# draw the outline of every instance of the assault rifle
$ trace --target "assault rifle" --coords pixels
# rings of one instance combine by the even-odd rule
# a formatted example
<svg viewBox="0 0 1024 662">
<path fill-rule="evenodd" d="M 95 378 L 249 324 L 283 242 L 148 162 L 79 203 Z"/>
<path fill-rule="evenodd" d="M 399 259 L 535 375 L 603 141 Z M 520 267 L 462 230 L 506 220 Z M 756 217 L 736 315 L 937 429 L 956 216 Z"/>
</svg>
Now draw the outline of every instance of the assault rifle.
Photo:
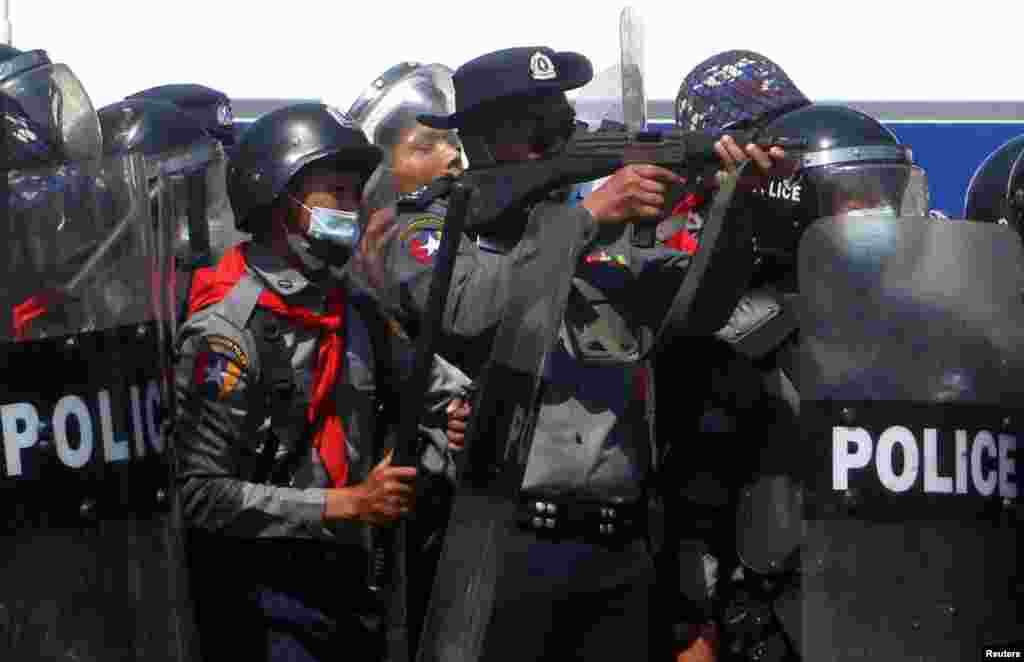
<svg viewBox="0 0 1024 662">
<path fill-rule="evenodd" d="M 477 156 L 461 180 L 474 192 L 469 204 L 467 229 L 483 234 L 500 228 L 504 217 L 540 200 L 553 190 L 606 177 L 628 164 L 652 164 L 671 170 L 687 180 L 687 188 L 701 186 L 721 168 L 721 162 L 713 148 L 716 141 L 727 133 L 740 145 L 752 143 L 766 149 L 776 145 L 790 151 L 806 148 L 806 140 L 781 137 L 761 136 L 755 130 L 714 134 L 673 129 L 662 131 L 630 131 L 613 123 L 606 123 L 597 132 L 578 129 L 561 152 L 549 158 L 511 163 L 482 162 L 480 155 L 489 154 L 484 144 L 471 151 Z M 674 186 L 666 202 L 670 210 L 686 191 Z M 653 242 L 653 228 L 646 223 L 640 233 Z M 477 138 L 466 135 L 462 140 L 469 148 Z"/>
</svg>

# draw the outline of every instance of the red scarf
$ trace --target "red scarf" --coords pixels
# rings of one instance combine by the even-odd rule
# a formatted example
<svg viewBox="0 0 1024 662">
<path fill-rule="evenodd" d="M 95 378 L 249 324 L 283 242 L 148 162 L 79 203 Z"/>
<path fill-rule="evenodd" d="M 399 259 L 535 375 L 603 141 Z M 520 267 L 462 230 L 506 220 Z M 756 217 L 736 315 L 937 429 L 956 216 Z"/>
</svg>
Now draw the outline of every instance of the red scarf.
<svg viewBox="0 0 1024 662">
<path fill-rule="evenodd" d="M 321 331 L 317 360 L 314 372 L 313 391 L 307 414 L 310 423 L 319 422 L 314 432 L 314 443 L 335 487 L 344 486 L 347 478 L 348 464 L 345 431 L 335 402 L 335 384 L 341 373 L 345 351 L 341 332 L 344 322 L 345 301 L 343 288 L 339 287 L 331 290 L 328 299 L 327 314 L 319 315 L 305 308 L 286 303 L 282 297 L 267 288 L 263 290 L 258 300 L 258 304 L 304 327 Z M 191 287 L 189 303 L 189 316 L 206 307 L 222 301 L 246 273 L 247 265 L 244 250 L 246 243 L 241 243 L 225 254 L 216 267 L 196 270 Z"/>
<path fill-rule="evenodd" d="M 698 243 L 694 236 L 684 228 L 665 241 L 666 247 L 684 252 L 692 255 L 696 253 L 698 247 Z M 690 193 L 679 201 L 669 216 L 677 216 L 688 217 L 690 212 L 700 206 L 703 202 L 703 196 L 695 193 Z"/>
</svg>

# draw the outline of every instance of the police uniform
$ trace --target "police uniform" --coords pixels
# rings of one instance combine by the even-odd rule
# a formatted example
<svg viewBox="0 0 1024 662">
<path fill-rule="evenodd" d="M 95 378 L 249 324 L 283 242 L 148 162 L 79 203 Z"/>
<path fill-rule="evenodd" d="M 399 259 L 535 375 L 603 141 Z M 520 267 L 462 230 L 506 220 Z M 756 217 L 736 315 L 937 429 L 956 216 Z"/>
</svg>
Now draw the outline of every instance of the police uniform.
<svg viewBox="0 0 1024 662">
<path fill-rule="evenodd" d="M 343 641 L 354 650 L 378 646 L 372 622 L 380 617 L 366 587 L 368 526 L 354 522 L 326 523 L 322 520 L 330 477 L 311 439 L 307 413 L 317 355 L 318 331 L 303 327 L 256 304 L 262 290 L 269 289 L 289 303 L 317 312 L 325 310 L 326 288 L 307 279 L 267 246 L 253 242 L 246 247 L 247 271 L 224 300 L 192 314 L 180 331 L 176 346 L 180 357 L 176 370 L 178 469 L 184 515 L 192 533 L 194 584 L 203 592 L 198 604 L 205 632 L 218 631 L 218 619 L 232 628 L 212 649 L 244 660 L 241 650 L 259 656 L 293 638 L 318 655 L 337 655 L 340 651 L 316 650 L 326 642 Z M 337 409 L 344 426 L 348 461 L 348 486 L 363 481 L 382 455 L 375 445 L 375 359 L 364 307 L 356 296 L 348 297 L 342 330 L 345 353 L 336 393 Z M 429 440 L 422 464 L 427 472 L 443 474 L 452 470 L 444 429 L 446 401 L 463 394 L 469 379 L 441 361 L 435 364 L 428 404 Z M 412 367 L 408 355 L 397 366 L 399 373 Z M 269 641 L 260 640 L 259 632 L 268 632 Z"/>
<path fill-rule="evenodd" d="M 800 169 L 784 187 L 777 181 L 745 199 L 758 221 L 754 242 L 759 264 L 748 292 L 744 294 L 727 325 L 690 354 L 687 375 L 663 391 L 670 395 L 660 406 L 678 413 L 679 426 L 673 433 L 688 438 L 685 452 L 669 453 L 664 466 L 675 497 L 670 507 L 670 538 L 678 541 L 675 579 L 680 587 L 679 621 L 693 624 L 717 620 L 722 642 L 721 659 L 781 662 L 800 658 L 802 641 L 801 554 L 804 543 L 798 483 L 803 481 L 800 417 L 802 395 L 815 377 L 805 372 L 797 318 L 798 290 L 796 260 L 798 243 L 808 226 L 823 217 L 852 213 L 866 206 L 895 211 L 906 201 L 912 162 L 892 133 L 866 115 L 841 107 L 806 105 L 769 120 L 764 134 L 804 139 L 811 145 L 824 146 L 803 156 Z"/>
<path fill-rule="evenodd" d="M 527 221 L 578 228 L 575 274 L 557 340 L 546 356 L 530 454 L 525 463 L 517 522 L 509 522 L 483 659 L 500 659 L 511 650 L 524 659 L 649 659 L 656 652 L 651 637 L 660 624 L 651 609 L 654 565 L 648 538 L 648 489 L 659 450 L 654 448 L 653 381 L 644 352 L 668 311 L 690 264 L 690 255 L 660 246 L 641 249 L 626 226 L 600 228 L 586 208 L 545 200 L 527 208 L 502 215 L 503 223 L 526 227 Z M 517 258 L 518 237 L 486 235 L 461 239 L 442 323 L 451 344 L 442 351 L 471 375 L 476 375 L 490 354 L 491 339 L 511 298 L 507 277 Z M 420 116 L 420 121 L 436 128 L 454 128 L 473 109 L 508 95 L 560 92 L 587 84 L 594 72 L 584 56 L 541 48 L 514 48 L 485 55 L 460 67 L 453 76 L 458 112 L 445 118 Z M 398 231 L 390 243 L 387 264 L 408 314 L 416 318 L 424 312 L 442 215 L 435 202 L 421 199 L 413 214 L 399 206 Z M 479 156 L 470 135 L 460 133 L 472 165 Z"/>
<path fill-rule="evenodd" d="M 651 447 L 653 417 L 646 407 L 648 383 L 642 382 L 641 339 L 662 320 L 691 261 L 687 254 L 662 248 L 641 249 L 631 244 L 629 231 L 600 232 L 587 209 L 544 201 L 522 214 L 543 214 L 550 223 L 574 222 L 565 217 L 579 215 L 578 265 L 558 342 L 549 355 L 531 454 L 525 469 L 521 504 L 526 524 L 532 522 L 538 502 L 545 511 L 551 506 L 566 515 L 553 531 L 515 528 L 502 558 L 499 598 L 489 634 L 488 650 L 514 649 L 525 659 L 570 659 L 582 650 L 586 659 L 647 659 L 647 631 L 653 567 L 646 541 L 646 491 L 655 450 Z M 471 375 L 478 374 L 490 350 L 490 338 L 509 299 L 504 274 L 516 246 L 513 241 L 463 236 L 456 260 L 443 323 L 448 342 L 443 352 Z M 399 204 L 398 232 L 388 248 L 387 264 L 409 314 L 423 316 L 446 204 L 423 193 Z M 592 513 L 606 521 L 578 529 L 569 523 L 574 514 Z"/>
</svg>

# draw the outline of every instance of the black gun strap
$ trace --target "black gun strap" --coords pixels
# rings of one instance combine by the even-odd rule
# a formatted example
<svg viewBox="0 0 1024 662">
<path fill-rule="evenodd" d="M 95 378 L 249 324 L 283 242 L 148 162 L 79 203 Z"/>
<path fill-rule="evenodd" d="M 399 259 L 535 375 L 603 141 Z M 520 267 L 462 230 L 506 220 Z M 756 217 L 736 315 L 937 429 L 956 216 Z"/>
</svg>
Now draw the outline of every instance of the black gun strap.
<svg viewBox="0 0 1024 662">
<path fill-rule="evenodd" d="M 645 356 L 678 337 L 710 336 L 727 324 L 742 294 L 748 286 L 754 267 L 754 254 L 751 241 L 752 229 L 750 214 L 743 204 L 737 204 L 737 187 L 741 178 L 748 175 L 751 161 L 741 164 L 739 171 L 724 180 L 715 196 L 709 216 L 702 230 L 699 247 L 654 340 Z"/>
</svg>

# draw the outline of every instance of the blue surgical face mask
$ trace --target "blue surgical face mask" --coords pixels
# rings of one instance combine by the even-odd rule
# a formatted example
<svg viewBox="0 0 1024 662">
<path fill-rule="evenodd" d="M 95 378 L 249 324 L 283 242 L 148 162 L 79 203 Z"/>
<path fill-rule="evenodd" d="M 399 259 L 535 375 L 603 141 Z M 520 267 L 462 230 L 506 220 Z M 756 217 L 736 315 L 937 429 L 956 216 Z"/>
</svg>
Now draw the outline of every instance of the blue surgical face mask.
<svg viewBox="0 0 1024 662">
<path fill-rule="evenodd" d="M 353 250 L 355 250 L 361 236 L 361 231 L 358 212 L 318 207 L 310 208 L 292 197 L 295 203 L 310 211 L 310 223 L 307 233 L 308 237 L 315 240 L 324 241 Z"/>
<path fill-rule="evenodd" d="M 852 209 L 844 212 L 844 216 L 855 217 L 875 216 L 894 217 L 899 215 L 893 206 L 889 205 L 883 205 L 878 207 L 859 209 Z"/>
</svg>

